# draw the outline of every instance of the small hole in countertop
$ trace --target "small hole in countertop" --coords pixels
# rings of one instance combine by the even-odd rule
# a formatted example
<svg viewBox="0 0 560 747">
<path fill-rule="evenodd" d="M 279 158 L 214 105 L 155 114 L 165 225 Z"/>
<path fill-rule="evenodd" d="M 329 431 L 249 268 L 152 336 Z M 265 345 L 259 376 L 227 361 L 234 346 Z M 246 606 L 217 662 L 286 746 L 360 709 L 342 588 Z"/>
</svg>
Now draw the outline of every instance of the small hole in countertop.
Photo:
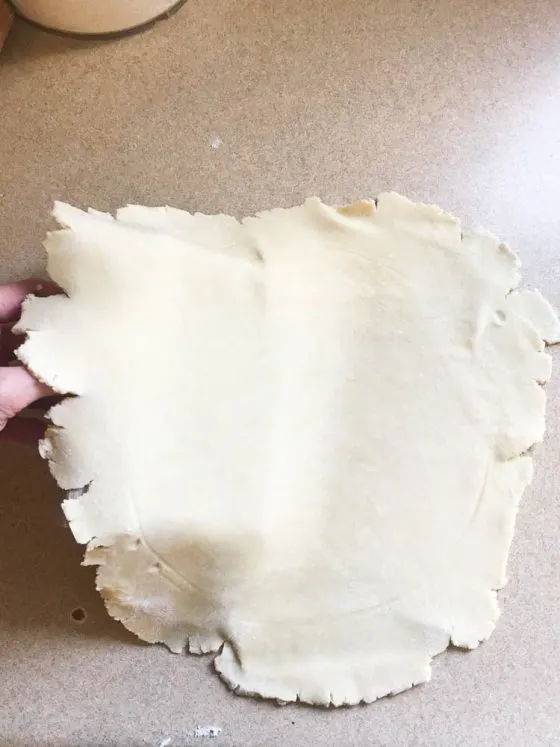
<svg viewBox="0 0 560 747">
<path fill-rule="evenodd" d="M 72 611 L 71 616 L 74 622 L 80 624 L 84 623 L 87 617 L 86 610 L 80 607 L 77 607 Z"/>
</svg>

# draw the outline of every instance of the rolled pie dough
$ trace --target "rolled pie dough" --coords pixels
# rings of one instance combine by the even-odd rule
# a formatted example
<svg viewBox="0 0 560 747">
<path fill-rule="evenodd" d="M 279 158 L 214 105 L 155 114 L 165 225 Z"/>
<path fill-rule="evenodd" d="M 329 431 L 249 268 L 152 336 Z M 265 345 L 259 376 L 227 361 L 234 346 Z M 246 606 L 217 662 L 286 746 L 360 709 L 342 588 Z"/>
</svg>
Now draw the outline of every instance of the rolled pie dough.
<svg viewBox="0 0 560 747">
<path fill-rule="evenodd" d="M 62 504 L 77 542 L 87 544 L 84 565 L 97 565 L 97 584 L 110 614 L 145 641 L 165 643 L 173 652 L 216 653 L 216 672 L 238 693 L 333 706 L 371 701 L 430 679 L 431 659 L 450 644 L 471 649 L 490 636 L 498 616 L 496 590 L 502 587 L 517 505 L 533 471 L 528 451 L 544 434 L 545 396 L 541 385 L 549 378 L 551 363 L 543 345 L 560 339 L 559 320 L 538 291 L 518 291 L 518 263 L 514 254 L 490 234 L 461 232 L 459 221 L 438 209 L 389 193 L 345 207 L 331 207 L 314 198 L 292 209 L 267 211 L 238 222 L 233 217 L 196 215 L 169 208 L 125 207 L 113 217 L 57 203 L 54 215 L 64 228 L 47 237 L 48 272 L 68 295 L 27 299 L 19 329 L 28 336 L 18 355 L 37 376 L 59 392 L 75 394 L 50 410 L 52 425 L 40 448 L 61 488 L 86 491 Z"/>
</svg>

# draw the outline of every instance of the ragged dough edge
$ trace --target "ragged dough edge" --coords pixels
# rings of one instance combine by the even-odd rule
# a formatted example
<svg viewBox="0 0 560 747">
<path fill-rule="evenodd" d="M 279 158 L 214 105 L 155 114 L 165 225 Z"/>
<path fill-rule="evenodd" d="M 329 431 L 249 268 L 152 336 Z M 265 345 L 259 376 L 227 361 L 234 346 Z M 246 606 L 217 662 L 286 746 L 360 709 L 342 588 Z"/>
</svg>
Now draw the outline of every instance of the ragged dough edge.
<svg viewBox="0 0 560 747">
<path fill-rule="evenodd" d="M 216 669 L 226 684 L 239 694 L 260 696 L 285 702 L 298 701 L 319 705 L 352 705 L 361 702 L 370 702 L 391 693 L 395 693 L 429 680 L 431 675 L 431 658 L 446 649 L 451 639 L 458 645 L 473 648 L 490 635 L 498 615 L 497 604 L 494 619 L 488 620 L 487 630 L 476 640 L 454 638 L 453 633 L 447 635 L 445 644 L 431 655 L 407 663 L 407 674 L 404 682 L 389 683 L 383 692 L 345 695 L 353 690 L 350 683 L 345 683 L 340 691 L 308 695 L 292 688 L 270 688 L 268 683 L 239 677 L 239 667 L 232 646 L 226 641 L 221 653 L 214 661 Z M 109 613 L 143 639 L 153 642 L 162 641 L 162 637 L 151 630 L 141 626 L 135 630 L 126 607 L 105 578 L 104 570 L 116 543 L 122 541 L 122 537 L 96 537 L 88 526 L 87 505 L 73 494 L 64 501 L 63 507 L 76 540 L 82 544 L 87 544 L 84 565 L 97 565 L 97 587 L 104 598 Z M 529 307 L 526 302 L 526 291 L 515 291 L 504 294 L 504 305 L 525 319 L 539 337 L 549 343 L 559 341 L 560 325 L 551 308 L 538 292 L 532 292 Z M 317 200 L 310 201 L 320 210 L 324 210 L 337 220 L 336 214 L 344 219 L 372 219 L 378 210 L 379 201 L 397 204 L 405 219 L 419 209 L 433 224 L 439 221 L 452 222 L 458 227 L 459 223 L 435 206 L 417 205 L 393 193 L 379 196 L 377 204 L 365 201 L 338 208 L 329 208 Z M 79 394 L 79 386 L 70 380 L 62 385 L 43 369 L 40 348 L 32 334 L 18 353 L 20 358 L 37 377 L 56 388 L 61 394 Z M 218 651 L 224 640 L 198 631 L 186 636 L 183 632 L 169 631 L 165 643 L 176 653 L 187 647 L 192 653 L 206 653 Z M 46 458 L 57 481 L 56 466 L 64 457 L 60 443 L 60 427 L 50 428 L 40 446 L 41 455 Z M 71 473 L 71 465 L 67 463 L 67 477 L 62 485 L 66 489 L 71 487 L 79 492 L 96 479 L 92 476 L 86 477 L 82 468 Z M 58 204 L 56 218 L 70 231 L 74 216 L 81 221 L 84 214 L 74 208 Z M 19 327 L 21 331 L 27 331 L 26 316 L 36 311 L 34 297 L 29 297 Z M 517 458 L 528 464 L 527 485 L 530 480 L 530 458 L 519 454 Z M 506 559 L 512 534 L 516 508 L 511 515 L 511 530 L 505 554 Z M 113 220 L 111 216 L 92 212 L 92 216 L 104 221 Z M 495 602 L 495 588 L 488 592 Z M 133 217 L 129 212 L 125 218 L 131 223 Z M 51 238 L 50 245 L 57 239 L 55 234 Z"/>
<path fill-rule="evenodd" d="M 560 320 L 551 305 L 537 289 L 524 289 L 517 291 L 513 291 L 507 298 L 507 305 L 510 310 L 527 320 L 534 328 L 542 340 L 548 345 L 553 345 L 560 342 Z"/>
</svg>

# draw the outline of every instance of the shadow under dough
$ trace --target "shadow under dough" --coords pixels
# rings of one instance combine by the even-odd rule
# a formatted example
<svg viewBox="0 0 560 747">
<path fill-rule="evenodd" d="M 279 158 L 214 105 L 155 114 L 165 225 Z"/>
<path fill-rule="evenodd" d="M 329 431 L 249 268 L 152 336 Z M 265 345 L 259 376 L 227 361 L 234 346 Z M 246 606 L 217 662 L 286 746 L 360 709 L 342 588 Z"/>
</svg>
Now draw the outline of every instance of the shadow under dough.
<svg viewBox="0 0 560 747">
<path fill-rule="evenodd" d="M 62 495 L 49 474 L 47 466 L 33 448 L 0 442 L 0 621 L 2 630 L 39 628 L 70 639 L 75 635 L 109 639 L 132 645 L 145 645 L 119 623 L 110 618 L 95 588 L 95 569 L 81 567 L 83 548 L 76 544 L 66 523 L 60 506 Z"/>
</svg>

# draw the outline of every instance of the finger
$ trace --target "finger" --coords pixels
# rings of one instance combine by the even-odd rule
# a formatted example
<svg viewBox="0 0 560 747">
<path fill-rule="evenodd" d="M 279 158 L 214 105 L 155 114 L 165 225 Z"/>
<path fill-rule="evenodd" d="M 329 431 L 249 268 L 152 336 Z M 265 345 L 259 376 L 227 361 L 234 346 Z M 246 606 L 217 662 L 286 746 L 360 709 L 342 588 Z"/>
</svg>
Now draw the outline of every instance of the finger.
<svg viewBox="0 0 560 747">
<path fill-rule="evenodd" d="M 35 401 L 53 394 L 52 390 L 44 384 L 38 381 L 22 366 L 0 368 L 0 429 L 12 418 Z"/>
<path fill-rule="evenodd" d="M 47 296 L 62 292 L 54 283 L 36 278 L 32 278 L 18 282 L 4 285 L 0 285 L 0 322 L 6 322 L 18 320 L 21 310 L 21 306 L 23 301 L 28 294 L 32 293 L 39 296 Z"/>
<path fill-rule="evenodd" d="M 0 441 L 9 441 L 31 445 L 36 445 L 38 440 L 44 437 L 47 426 L 47 424 L 41 420 L 30 418 L 14 418 L 8 422 L 6 426 L 0 431 Z"/>
</svg>

